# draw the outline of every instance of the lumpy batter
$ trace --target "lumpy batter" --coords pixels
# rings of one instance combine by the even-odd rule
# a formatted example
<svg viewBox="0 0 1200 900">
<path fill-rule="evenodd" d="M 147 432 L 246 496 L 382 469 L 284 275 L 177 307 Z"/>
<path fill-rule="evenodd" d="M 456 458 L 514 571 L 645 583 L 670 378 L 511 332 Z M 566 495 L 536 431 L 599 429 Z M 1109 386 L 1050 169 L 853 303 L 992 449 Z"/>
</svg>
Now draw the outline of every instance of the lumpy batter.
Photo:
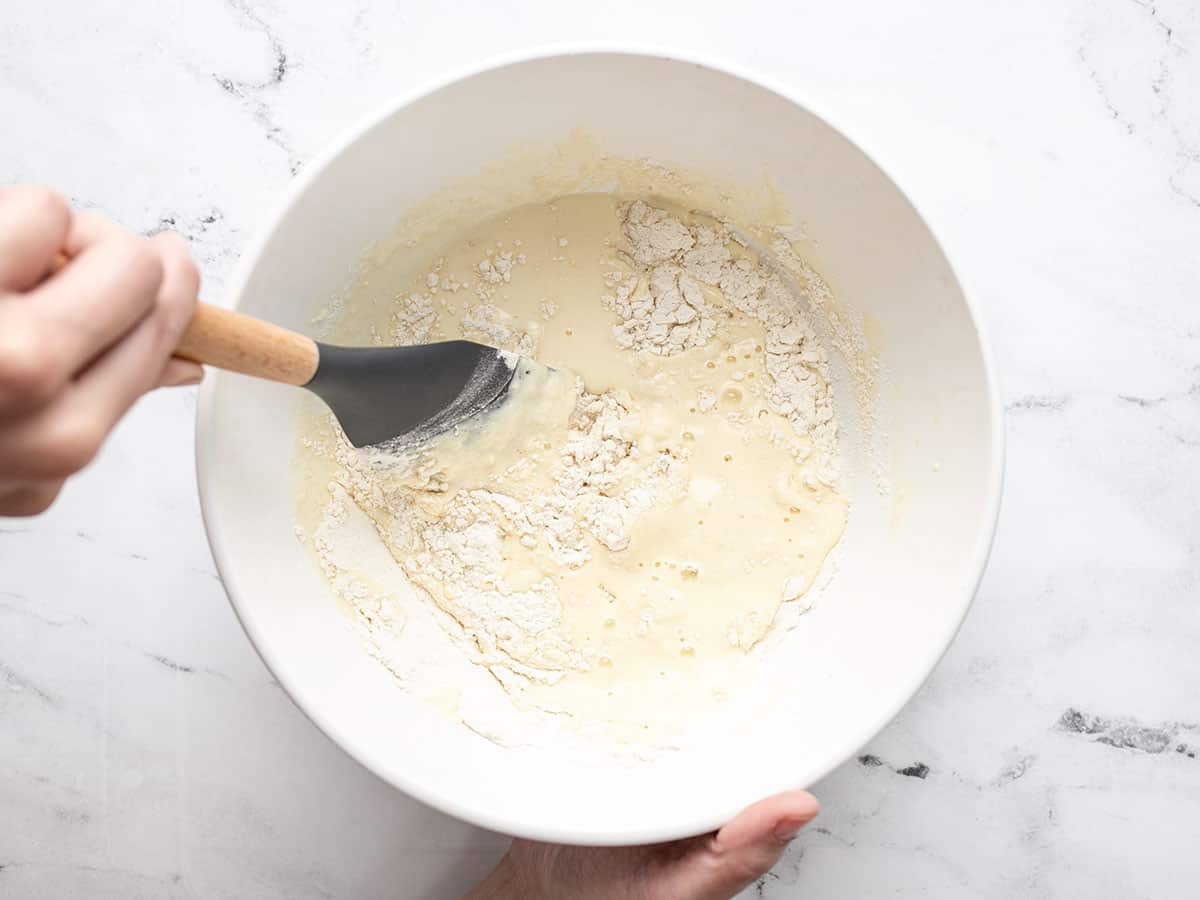
<svg viewBox="0 0 1200 900">
<path fill-rule="evenodd" d="M 329 546 L 347 498 L 368 515 L 405 579 L 426 592 L 443 625 L 476 664 L 487 668 L 520 707 L 547 711 L 622 739 L 675 730 L 726 689 L 732 668 L 766 635 L 783 603 L 800 605 L 845 525 L 848 506 L 837 485 L 836 435 L 825 355 L 784 279 L 765 265 L 723 225 L 659 205 L 601 194 L 581 194 L 509 211 L 444 248 L 420 279 L 400 294 L 381 342 L 417 342 L 464 337 L 502 347 L 547 364 L 520 369 L 500 408 L 418 449 L 355 451 L 326 421 L 305 443 L 332 462 L 331 511 L 316 535 L 317 550 Z M 359 589 L 369 623 L 383 623 L 378 595 Z"/>
</svg>

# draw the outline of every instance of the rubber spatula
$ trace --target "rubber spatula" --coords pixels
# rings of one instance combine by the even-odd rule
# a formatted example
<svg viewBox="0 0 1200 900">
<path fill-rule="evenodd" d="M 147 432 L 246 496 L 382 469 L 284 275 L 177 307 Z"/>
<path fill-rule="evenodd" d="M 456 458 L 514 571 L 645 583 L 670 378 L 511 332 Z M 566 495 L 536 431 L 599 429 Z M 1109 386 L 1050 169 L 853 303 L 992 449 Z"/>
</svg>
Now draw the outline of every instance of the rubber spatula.
<svg viewBox="0 0 1200 900">
<path fill-rule="evenodd" d="M 174 355 L 218 368 L 310 389 L 330 407 L 352 444 L 359 447 L 384 443 L 399 438 L 430 437 L 484 411 L 502 399 L 512 380 L 519 358 L 489 346 L 463 340 L 397 347 L 345 347 L 319 343 L 298 333 L 247 315 L 200 303 Z"/>
</svg>

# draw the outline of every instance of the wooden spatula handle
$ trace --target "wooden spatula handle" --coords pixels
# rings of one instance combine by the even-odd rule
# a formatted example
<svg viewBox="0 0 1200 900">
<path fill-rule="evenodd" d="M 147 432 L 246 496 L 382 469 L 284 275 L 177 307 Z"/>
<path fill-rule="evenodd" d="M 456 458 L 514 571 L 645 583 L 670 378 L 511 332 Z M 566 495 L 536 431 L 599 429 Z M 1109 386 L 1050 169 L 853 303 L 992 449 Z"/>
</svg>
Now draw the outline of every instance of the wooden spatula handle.
<svg viewBox="0 0 1200 900">
<path fill-rule="evenodd" d="M 295 385 L 304 385 L 311 380 L 318 366 L 318 348 L 313 340 L 295 332 L 249 316 L 200 302 L 175 354 L 182 358 L 236 372 Z"/>
</svg>

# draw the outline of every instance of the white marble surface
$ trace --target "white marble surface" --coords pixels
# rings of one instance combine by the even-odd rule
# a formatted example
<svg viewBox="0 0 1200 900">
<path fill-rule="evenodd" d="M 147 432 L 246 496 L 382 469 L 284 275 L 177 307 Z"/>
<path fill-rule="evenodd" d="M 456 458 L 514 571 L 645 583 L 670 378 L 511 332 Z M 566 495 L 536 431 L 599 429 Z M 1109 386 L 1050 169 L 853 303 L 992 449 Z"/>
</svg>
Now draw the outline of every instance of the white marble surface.
<svg viewBox="0 0 1200 900">
<path fill-rule="evenodd" d="M 144 232 L 168 223 L 191 238 L 213 298 L 263 212 L 298 168 L 337 131 L 396 91 L 484 56 L 555 40 L 606 38 L 678 45 L 747 64 L 820 100 L 887 164 L 935 222 L 977 294 L 994 339 L 1010 414 L 1006 503 L 990 569 L 962 634 L 924 691 L 863 753 L 816 787 L 826 811 L 751 896 L 813 898 L 1186 897 L 1200 881 L 1200 261 L 1200 15 L 1193 0 L 859 3 L 527 3 L 367 2 L 48 0 L 7 6 L 0 20 L 0 178 L 46 182 Z M 48 516 L 0 522 L 0 898 L 450 898 L 490 865 L 505 842 L 424 809 L 378 782 L 317 733 L 272 681 L 236 624 L 215 575 L 198 517 L 191 448 L 194 395 L 179 391 L 146 398 Z"/>
</svg>

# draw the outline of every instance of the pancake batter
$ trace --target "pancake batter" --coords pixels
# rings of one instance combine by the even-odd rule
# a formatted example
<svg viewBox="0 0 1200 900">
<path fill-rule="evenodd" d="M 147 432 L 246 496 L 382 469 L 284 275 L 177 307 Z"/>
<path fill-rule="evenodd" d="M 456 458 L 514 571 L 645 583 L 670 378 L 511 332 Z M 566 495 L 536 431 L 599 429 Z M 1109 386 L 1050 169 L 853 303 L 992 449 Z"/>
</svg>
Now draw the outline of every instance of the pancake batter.
<svg viewBox="0 0 1200 900">
<path fill-rule="evenodd" d="M 325 423 L 307 443 L 333 462 L 332 507 L 349 500 L 368 515 L 405 579 L 427 593 L 448 633 L 502 685 L 519 708 L 565 714 L 574 725 L 624 740 L 676 732 L 728 689 L 730 673 L 769 630 L 782 603 L 800 604 L 844 528 L 848 505 L 837 489 L 836 433 L 825 354 L 785 283 L 721 225 L 657 205 L 600 194 L 582 194 L 511 210 L 446 248 L 420 281 L 402 293 L 383 341 L 405 343 L 466 337 L 537 359 L 551 367 L 518 372 L 505 403 L 494 412 L 414 451 L 355 450 Z M 360 590 L 371 623 L 384 623 L 377 592 Z M 329 515 L 316 535 L 318 553 L 332 541 Z"/>
</svg>

